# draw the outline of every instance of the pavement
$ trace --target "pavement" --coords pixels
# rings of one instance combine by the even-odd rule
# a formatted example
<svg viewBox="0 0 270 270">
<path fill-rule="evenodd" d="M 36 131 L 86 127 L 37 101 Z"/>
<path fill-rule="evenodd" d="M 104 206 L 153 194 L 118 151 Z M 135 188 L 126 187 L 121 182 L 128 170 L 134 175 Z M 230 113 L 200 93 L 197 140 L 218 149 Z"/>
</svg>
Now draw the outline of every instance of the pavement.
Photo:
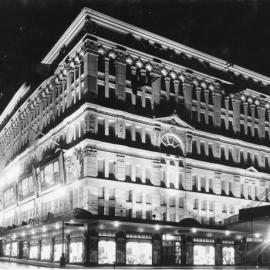
<svg viewBox="0 0 270 270">
<path fill-rule="evenodd" d="M 176 270 L 174 269 L 189 270 L 193 269 L 196 270 L 254 270 L 270 270 L 270 266 L 265 267 L 247 266 L 248 267 L 242 266 L 161 266 L 157 267 L 149 266 L 118 266 L 114 269 L 125 270 L 140 270 L 144 269 L 149 270 L 162 269 L 171 270 L 169 269 Z M 22 269 L 32 270 L 43 269 L 43 270 L 56 268 L 60 268 L 59 263 L 48 262 L 32 260 L 20 259 L 15 258 L 11 258 L 10 263 L 8 257 L 0 257 L 0 270 L 10 269 L 13 270 L 24 270 Z M 69 264 L 60 269 L 71 269 L 77 270 L 76 269 L 106 270 L 115 268 L 112 266 L 98 266 L 88 267 L 80 265 L 73 265 Z"/>
</svg>

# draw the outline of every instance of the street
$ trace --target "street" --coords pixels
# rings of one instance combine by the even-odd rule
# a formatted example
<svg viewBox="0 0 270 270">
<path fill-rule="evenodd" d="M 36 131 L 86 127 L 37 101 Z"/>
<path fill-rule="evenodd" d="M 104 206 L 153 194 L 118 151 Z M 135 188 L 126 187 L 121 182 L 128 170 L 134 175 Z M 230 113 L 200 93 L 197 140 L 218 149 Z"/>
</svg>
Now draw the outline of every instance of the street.
<svg viewBox="0 0 270 270">
<path fill-rule="evenodd" d="M 173 269 L 181 269 L 185 270 L 189 269 L 204 270 L 212 269 L 211 270 L 219 269 L 218 270 L 224 269 L 231 270 L 237 269 L 238 270 L 247 270 L 245 269 L 252 270 L 258 270 L 256 269 L 265 270 L 269 270 L 270 268 L 270 267 L 260 267 L 256 268 L 255 266 L 251 267 L 235 267 L 231 266 L 223 267 L 206 266 L 200 267 L 154 267 L 149 267 L 145 266 L 147 267 L 116 267 L 116 269 L 127 270 L 127 269 L 140 270 L 145 269 L 149 270 L 154 269 L 162 269 L 166 270 Z M 15 270 L 18 269 L 20 270 L 25 269 L 31 270 L 40 269 L 46 269 L 59 268 L 57 267 L 49 264 L 45 267 L 46 266 L 38 266 L 22 264 L 17 263 L 13 262 L 8 262 L 0 261 L 0 270 L 7 269 Z M 114 268 L 110 266 L 106 267 L 89 267 L 75 266 L 75 268 L 72 266 L 68 265 L 65 267 L 60 269 L 89 269 L 93 270 L 94 269 L 103 270 L 114 269 Z"/>
</svg>

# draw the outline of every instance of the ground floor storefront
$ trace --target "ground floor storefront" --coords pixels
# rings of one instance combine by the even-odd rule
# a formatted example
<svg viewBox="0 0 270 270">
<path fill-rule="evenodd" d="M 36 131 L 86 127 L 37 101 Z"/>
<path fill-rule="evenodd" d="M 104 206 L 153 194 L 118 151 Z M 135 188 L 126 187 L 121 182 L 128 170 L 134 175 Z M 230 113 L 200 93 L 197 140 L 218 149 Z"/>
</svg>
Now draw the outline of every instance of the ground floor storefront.
<svg viewBox="0 0 270 270">
<path fill-rule="evenodd" d="M 200 231 L 199 229 L 195 232 L 190 228 L 183 230 L 170 226 L 155 226 L 151 225 L 122 223 L 111 221 L 107 221 L 104 223 L 100 222 L 87 224 L 81 223 L 63 224 L 62 227 L 60 222 L 34 227 L 18 228 L 14 231 L 9 231 L 1 236 L 0 245 L 0 256 L 15 258 L 58 263 L 62 255 L 64 255 L 66 263 L 72 264 L 91 265 L 107 265 L 130 266 L 134 265 L 149 266 L 198 266 L 207 265 L 211 266 L 242 265 L 269 265 L 269 258 L 270 250 L 267 243 L 262 240 L 233 235 L 227 235 L 223 232 L 211 232 L 204 230 Z"/>
</svg>

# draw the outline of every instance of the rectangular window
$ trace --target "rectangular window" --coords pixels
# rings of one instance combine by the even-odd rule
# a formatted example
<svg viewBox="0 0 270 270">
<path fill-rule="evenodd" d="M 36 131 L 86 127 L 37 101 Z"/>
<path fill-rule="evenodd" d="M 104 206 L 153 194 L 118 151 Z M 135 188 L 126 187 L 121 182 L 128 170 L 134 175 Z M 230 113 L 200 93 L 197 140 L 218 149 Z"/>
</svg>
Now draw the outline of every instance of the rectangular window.
<svg viewBox="0 0 270 270">
<path fill-rule="evenodd" d="M 59 165 L 59 161 L 58 160 L 54 162 L 47 165 L 43 168 L 41 170 L 41 183 L 43 187 L 48 187 L 61 182 Z"/>
<path fill-rule="evenodd" d="M 142 192 L 137 192 L 136 195 L 136 203 L 142 203 Z"/>
<path fill-rule="evenodd" d="M 199 204 L 199 203 L 198 199 L 194 199 L 194 203 L 193 208 L 194 210 L 198 210 Z"/>
<path fill-rule="evenodd" d="M 151 194 L 146 194 L 146 204 L 151 204 L 152 202 Z"/>
<path fill-rule="evenodd" d="M 130 190 L 126 192 L 126 201 L 128 202 L 132 202 L 132 190 Z"/>
<path fill-rule="evenodd" d="M 105 189 L 104 187 L 99 187 L 98 190 L 98 198 L 100 199 L 104 199 Z"/>
<path fill-rule="evenodd" d="M 170 200 L 170 207 L 175 207 L 175 197 L 170 197 L 169 202 Z"/>
<path fill-rule="evenodd" d="M 115 207 L 113 206 L 109 206 L 109 215 L 110 217 L 114 217 L 115 215 Z"/>
<path fill-rule="evenodd" d="M 201 209 L 202 211 L 206 211 L 207 209 L 207 200 L 203 200 L 201 205 Z"/>
<path fill-rule="evenodd" d="M 184 198 L 179 198 L 179 208 L 184 208 Z"/>
<path fill-rule="evenodd" d="M 115 189 L 109 189 L 109 200 L 115 200 Z"/>
<path fill-rule="evenodd" d="M 204 192 L 206 191 L 206 177 L 201 177 L 201 191 Z"/>
<path fill-rule="evenodd" d="M 136 213 L 136 218 L 138 219 L 142 219 L 142 211 L 141 210 L 137 210 Z"/>
<path fill-rule="evenodd" d="M 147 220 L 151 220 L 152 218 L 152 211 L 151 210 L 147 210 L 146 213 L 146 218 Z"/>
</svg>

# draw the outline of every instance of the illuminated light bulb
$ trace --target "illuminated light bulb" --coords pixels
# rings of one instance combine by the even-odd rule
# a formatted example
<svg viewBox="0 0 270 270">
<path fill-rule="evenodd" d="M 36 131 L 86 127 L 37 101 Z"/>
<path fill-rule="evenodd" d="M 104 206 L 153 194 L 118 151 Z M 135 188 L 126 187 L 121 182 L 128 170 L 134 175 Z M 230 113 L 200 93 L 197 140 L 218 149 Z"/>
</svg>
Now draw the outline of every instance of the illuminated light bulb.
<svg viewBox="0 0 270 270">
<path fill-rule="evenodd" d="M 43 227 L 42 230 L 42 232 L 46 232 L 47 231 L 46 227 Z"/>
<path fill-rule="evenodd" d="M 22 232 L 21 236 L 22 235 L 23 238 L 25 236 L 25 232 Z"/>
<path fill-rule="evenodd" d="M 192 233 L 196 233 L 197 231 L 197 229 L 196 228 L 192 228 L 191 231 Z"/>
<path fill-rule="evenodd" d="M 270 108 L 270 104 L 268 103 L 265 104 L 266 109 L 269 109 Z"/>
<path fill-rule="evenodd" d="M 13 234 L 12 239 L 16 239 L 16 234 Z"/>
<path fill-rule="evenodd" d="M 59 229 L 60 227 L 58 223 L 56 223 L 55 226 L 56 229 Z"/>
<path fill-rule="evenodd" d="M 119 226 L 119 222 L 118 221 L 114 221 L 114 227 L 118 227 Z"/>
<path fill-rule="evenodd" d="M 31 234 L 34 235 L 35 234 L 35 230 L 33 229 L 32 228 Z"/>
<path fill-rule="evenodd" d="M 249 96 L 248 101 L 251 105 L 253 103 L 253 99 L 250 97 Z"/>
<path fill-rule="evenodd" d="M 157 232 L 160 228 L 160 227 L 157 223 L 155 226 L 155 230 L 157 230 Z"/>
<path fill-rule="evenodd" d="M 254 234 L 255 238 L 258 238 L 262 235 L 260 233 L 256 233 Z"/>
<path fill-rule="evenodd" d="M 245 95 L 241 95 L 241 99 L 244 103 L 246 100 L 246 96 Z"/>
<path fill-rule="evenodd" d="M 230 231 L 226 230 L 225 233 L 226 236 L 229 236 L 230 235 Z"/>
</svg>

